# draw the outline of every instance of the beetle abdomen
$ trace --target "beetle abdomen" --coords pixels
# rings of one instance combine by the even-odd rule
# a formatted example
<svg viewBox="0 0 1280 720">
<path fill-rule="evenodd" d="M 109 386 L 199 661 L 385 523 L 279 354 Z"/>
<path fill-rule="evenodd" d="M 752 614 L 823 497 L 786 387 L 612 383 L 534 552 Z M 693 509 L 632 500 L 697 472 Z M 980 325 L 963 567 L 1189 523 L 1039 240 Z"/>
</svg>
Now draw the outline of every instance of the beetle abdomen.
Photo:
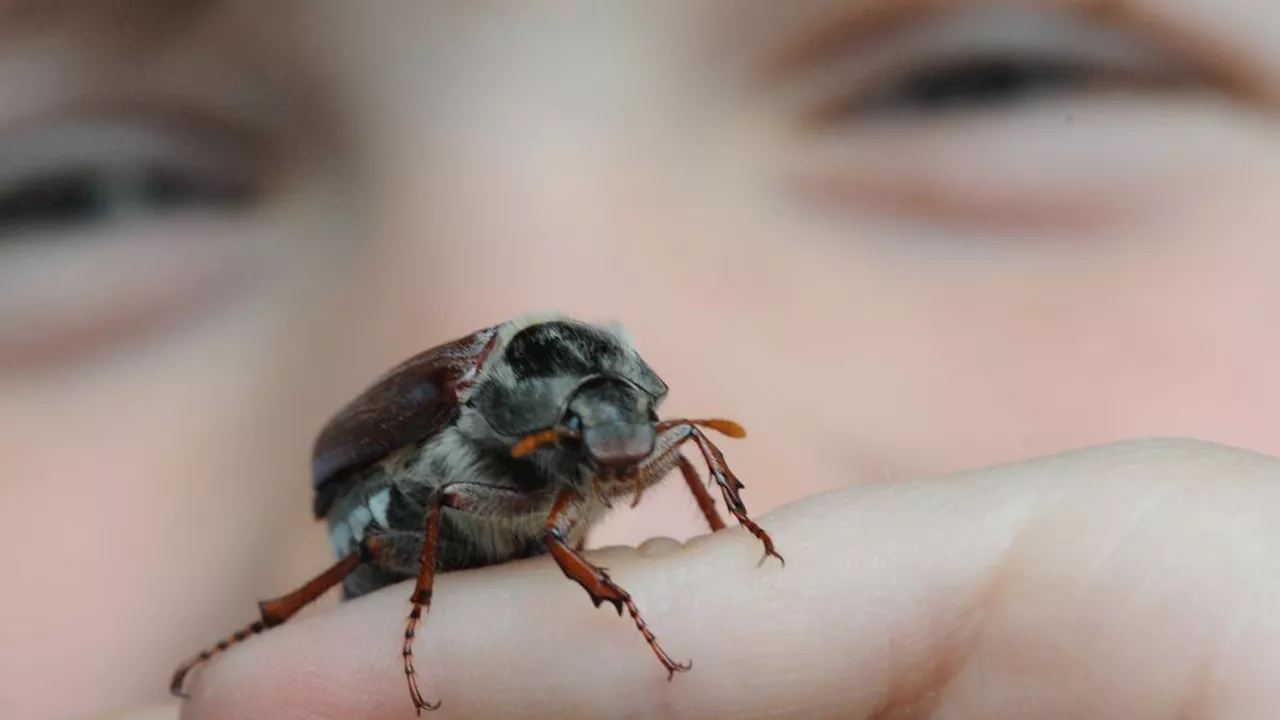
<svg viewBox="0 0 1280 720">
<path fill-rule="evenodd" d="M 369 482 L 353 489 L 339 500 L 332 509 L 329 516 L 329 537 L 332 550 L 336 558 L 344 557 L 356 549 L 367 532 L 386 532 L 389 528 L 388 513 L 391 501 L 392 486 L 385 478 L 381 482 Z"/>
</svg>

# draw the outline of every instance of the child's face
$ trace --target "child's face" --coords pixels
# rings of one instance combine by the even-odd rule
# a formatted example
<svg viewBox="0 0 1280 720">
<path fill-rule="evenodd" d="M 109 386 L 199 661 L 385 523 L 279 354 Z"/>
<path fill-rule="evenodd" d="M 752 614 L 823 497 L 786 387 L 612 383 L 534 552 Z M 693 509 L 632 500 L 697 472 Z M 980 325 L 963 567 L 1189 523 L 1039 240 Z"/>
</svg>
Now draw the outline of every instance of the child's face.
<svg viewBox="0 0 1280 720">
<path fill-rule="evenodd" d="M 723 446 L 745 483 L 752 513 L 827 487 L 1007 461 L 1129 435 L 1191 435 L 1279 454 L 1280 318 L 1280 125 L 1280 5 L 1266 0 L 1111 2 L 791 2 L 344 2 L 0 2 L 0 376 L 0 557 L 6 590 L 0 625 L 0 704 L 17 717 L 56 717 L 162 696 L 172 667 L 195 647 L 251 618 L 255 600 L 290 589 L 330 561 L 322 529 L 309 518 L 309 443 L 328 414 L 386 367 L 425 347 L 526 310 L 549 308 L 624 322 L 673 389 L 668 411 L 736 418 L 751 435 Z M 675 483 L 596 535 L 595 544 L 701 532 L 697 510 Z"/>
</svg>

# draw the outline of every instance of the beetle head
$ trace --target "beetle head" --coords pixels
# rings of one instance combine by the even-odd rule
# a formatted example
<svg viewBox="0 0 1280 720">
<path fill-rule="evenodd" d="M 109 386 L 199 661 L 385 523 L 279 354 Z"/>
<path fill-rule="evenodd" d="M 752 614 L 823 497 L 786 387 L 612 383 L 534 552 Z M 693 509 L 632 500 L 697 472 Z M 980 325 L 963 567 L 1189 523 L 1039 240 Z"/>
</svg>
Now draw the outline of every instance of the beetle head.
<svg viewBox="0 0 1280 720">
<path fill-rule="evenodd" d="M 468 402 L 503 443 L 514 445 L 532 434 L 573 439 L 564 446 L 573 448 L 582 460 L 600 466 L 616 467 L 631 464 L 653 452 L 655 409 L 667 392 L 666 384 L 647 366 L 626 337 L 606 327 L 566 320 L 535 323 L 518 331 L 509 339 Z"/>
<path fill-rule="evenodd" d="M 580 438 L 580 447 L 590 461 L 601 466 L 629 466 L 647 457 L 653 452 L 656 436 L 654 426 L 657 420 L 653 398 L 625 380 L 606 376 L 594 376 L 585 379 L 571 399 L 561 421 L 561 427 Z"/>
</svg>

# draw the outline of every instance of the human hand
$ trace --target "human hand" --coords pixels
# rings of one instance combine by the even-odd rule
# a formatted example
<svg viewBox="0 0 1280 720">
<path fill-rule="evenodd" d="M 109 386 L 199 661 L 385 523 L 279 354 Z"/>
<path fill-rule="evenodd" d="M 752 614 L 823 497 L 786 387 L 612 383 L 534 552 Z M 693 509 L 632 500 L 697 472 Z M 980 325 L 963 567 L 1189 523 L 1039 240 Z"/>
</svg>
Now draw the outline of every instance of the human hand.
<svg viewBox="0 0 1280 720">
<path fill-rule="evenodd" d="M 1152 441 L 1122 443 L 938 479 L 866 485 L 805 499 L 760 517 L 788 562 L 758 565 L 760 545 L 744 531 L 732 529 L 680 545 L 669 540 L 591 553 L 634 598 L 668 652 L 695 665 L 669 682 L 629 620 L 594 608 L 547 558 L 441 576 L 414 651 L 422 689 L 443 708 L 423 717 L 734 717 L 896 717 L 1069 718 L 1277 717 L 1280 711 L 1280 490 L 1280 461 L 1203 442 Z M 274 629 L 225 654 L 192 676 L 182 718 L 412 718 L 399 652 L 410 589 L 406 583 Z"/>
</svg>

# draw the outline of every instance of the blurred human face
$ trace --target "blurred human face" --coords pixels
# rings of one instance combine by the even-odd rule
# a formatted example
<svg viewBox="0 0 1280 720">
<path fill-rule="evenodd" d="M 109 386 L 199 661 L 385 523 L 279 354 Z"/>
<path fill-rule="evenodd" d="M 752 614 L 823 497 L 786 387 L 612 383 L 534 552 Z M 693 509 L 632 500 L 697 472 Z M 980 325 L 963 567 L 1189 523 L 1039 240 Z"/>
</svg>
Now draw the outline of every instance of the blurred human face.
<svg viewBox="0 0 1280 720">
<path fill-rule="evenodd" d="M 309 444 L 328 414 L 382 370 L 411 353 L 515 314 L 545 307 L 624 323 L 673 390 L 667 412 L 734 417 L 751 435 L 722 446 L 744 481 L 752 513 L 830 487 L 995 463 L 1127 436 L 1189 435 L 1280 454 L 1280 401 L 1275 187 L 1280 186 L 1280 5 L 1262 0 L 923 2 L 860 0 L 746 4 L 729 0 L 361 3 L 356 2 L 0 1 L 0 507 L 6 598 L 0 618 L 0 709 L 5 717 L 59 717 L 163 696 L 172 666 L 211 637 L 250 620 L 257 600 L 288 590 L 330 562 L 322 530 L 309 516 Z M 673 482 L 593 535 L 595 545 L 703 532 L 694 502 Z"/>
</svg>

